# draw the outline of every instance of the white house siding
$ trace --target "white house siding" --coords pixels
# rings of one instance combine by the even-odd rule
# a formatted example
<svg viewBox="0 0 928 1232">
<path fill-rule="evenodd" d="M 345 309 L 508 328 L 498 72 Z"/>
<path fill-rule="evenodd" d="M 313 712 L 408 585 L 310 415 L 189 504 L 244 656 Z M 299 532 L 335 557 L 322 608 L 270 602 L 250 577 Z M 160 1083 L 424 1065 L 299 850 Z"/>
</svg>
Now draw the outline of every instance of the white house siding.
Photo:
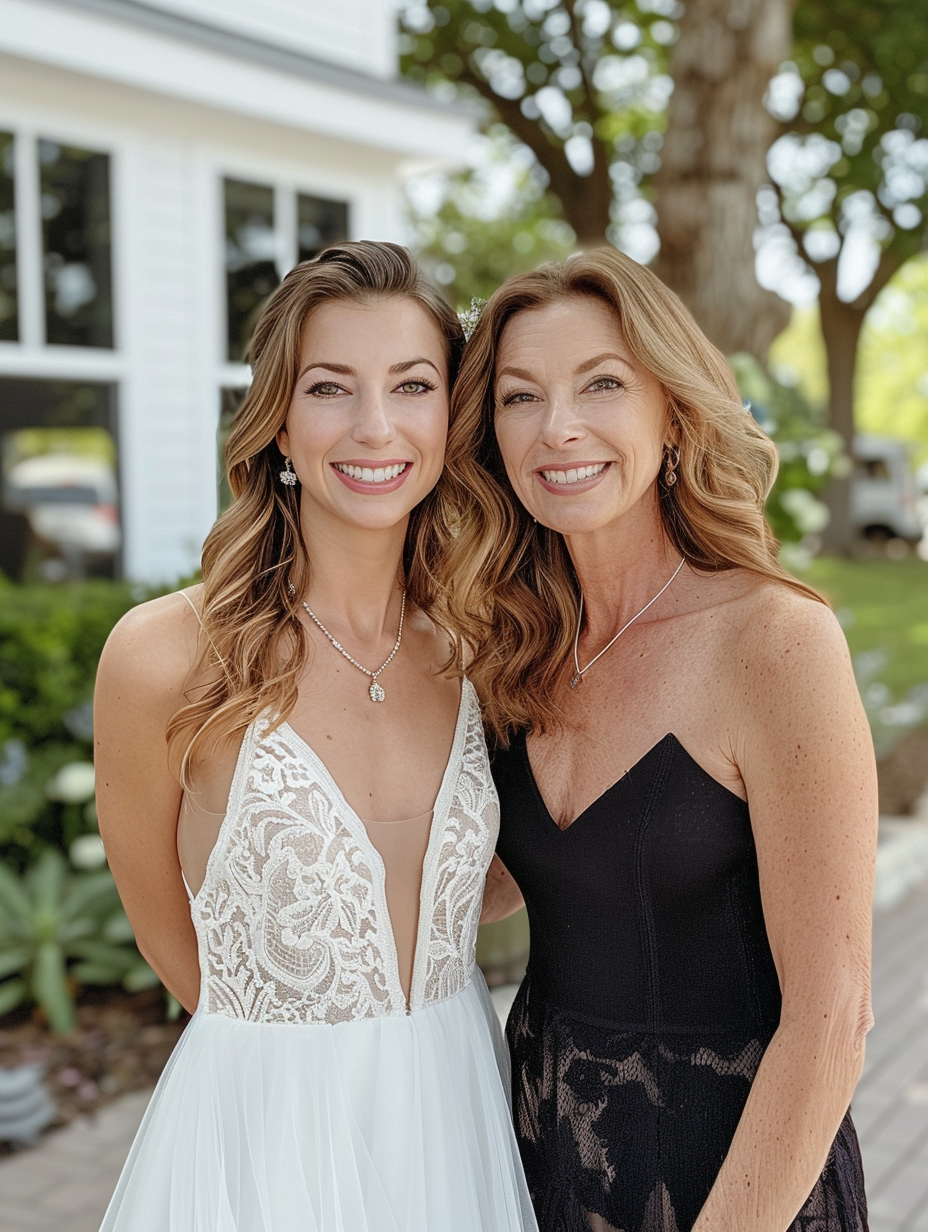
<svg viewBox="0 0 928 1232">
<path fill-rule="evenodd" d="M 403 238 L 400 181 L 407 167 L 461 160 L 472 122 L 385 85 L 380 95 L 351 78 L 343 85 L 198 47 L 64 3 L 0 0 L 0 129 L 45 137 L 110 154 L 116 335 L 114 351 L 43 346 L 37 339 L 0 344 L 0 374 L 112 380 L 118 385 L 121 489 L 125 572 L 148 581 L 172 580 L 196 567 L 201 543 L 216 513 L 216 432 L 220 388 L 244 384 L 247 370 L 226 360 L 222 177 L 276 186 L 280 205 L 292 202 L 294 190 L 349 203 L 352 238 Z M 279 269 L 293 264 L 293 251 L 280 250 Z"/>
<path fill-rule="evenodd" d="M 380 77 L 392 77 L 396 70 L 396 41 L 395 4 L 388 0 L 259 0 L 158 0 L 147 0 L 147 7 L 158 8 L 232 29 L 252 38 L 276 44 Z"/>
</svg>

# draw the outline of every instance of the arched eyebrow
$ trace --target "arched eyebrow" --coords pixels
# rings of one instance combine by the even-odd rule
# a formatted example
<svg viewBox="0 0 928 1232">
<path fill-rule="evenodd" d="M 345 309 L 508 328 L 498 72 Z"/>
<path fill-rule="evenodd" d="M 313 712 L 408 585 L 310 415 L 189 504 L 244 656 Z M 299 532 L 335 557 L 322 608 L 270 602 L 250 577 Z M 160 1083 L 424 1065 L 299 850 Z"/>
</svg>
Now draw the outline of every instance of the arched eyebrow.
<svg viewBox="0 0 928 1232">
<path fill-rule="evenodd" d="M 347 376 L 356 376 L 356 370 L 349 366 L 333 362 L 323 361 L 314 361 L 303 369 L 296 380 L 301 380 L 306 373 L 315 368 L 322 368 L 328 371 Z M 441 378 L 441 372 L 432 361 L 424 357 L 417 358 L 400 362 L 389 369 L 389 375 L 399 375 L 411 369 L 420 364 L 429 364 Z"/>
<path fill-rule="evenodd" d="M 576 375 L 582 375 L 595 368 L 607 361 L 616 361 L 631 369 L 633 366 L 627 358 L 617 353 L 611 352 L 605 352 L 585 361 L 574 370 Z M 506 367 L 497 374 L 497 379 L 507 376 L 512 376 L 524 380 L 531 381 L 535 379 L 533 375 L 525 370 L 513 367 Z"/>
<path fill-rule="evenodd" d="M 617 353 L 611 352 L 605 352 L 579 365 L 574 371 L 579 375 L 584 374 L 603 363 L 610 360 L 619 362 L 630 368 L 632 367 L 631 362 L 625 357 Z"/>
</svg>

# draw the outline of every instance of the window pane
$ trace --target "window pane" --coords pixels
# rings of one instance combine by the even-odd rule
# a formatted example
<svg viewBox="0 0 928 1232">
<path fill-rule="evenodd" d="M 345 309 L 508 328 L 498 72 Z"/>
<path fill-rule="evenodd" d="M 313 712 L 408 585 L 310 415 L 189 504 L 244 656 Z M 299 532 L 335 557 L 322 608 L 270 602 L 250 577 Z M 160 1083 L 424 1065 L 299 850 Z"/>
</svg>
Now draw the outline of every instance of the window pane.
<svg viewBox="0 0 928 1232">
<path fill-rule="evenodd" d="M 224 183 L 225 205 L 228 346 L 228 358 L 234 362 L 244 359 L 260 307 L 279 282 L 279 275 L 276 267 L 277 243 L 275 232 L 273 191 L 271 187 L 226 179 Z"/>
<path fill-rule="evenodd" d="M 348 204 L 301 194 L 297 198 L 298 222 L 298 261 L 309 260 L 326 247 L 348 239 Z"/>
<path fill-rule="evenodd" d="M 99 347 L 113 347 L 109 156 L 44 140 L 39 142 L 40 181 L 46 296 L 46 341 L 51 344 Z"/>
<path fill-rule="evenodd" d="M 12 135 L 0 132 L 0 341 L 18 341 L 18 319 L 15 216 L 14 203 L 14 173 L 13 166 L 14 144 Z"/>
<path fill-rule="evenodd" d="M 0 377 L 0 571 L 11 579 L 57 581 L 90 576 L 112 577 L 118 571 L 121 544 L 115 427 L 115 390 L 109 385 Z"/>
</svg>

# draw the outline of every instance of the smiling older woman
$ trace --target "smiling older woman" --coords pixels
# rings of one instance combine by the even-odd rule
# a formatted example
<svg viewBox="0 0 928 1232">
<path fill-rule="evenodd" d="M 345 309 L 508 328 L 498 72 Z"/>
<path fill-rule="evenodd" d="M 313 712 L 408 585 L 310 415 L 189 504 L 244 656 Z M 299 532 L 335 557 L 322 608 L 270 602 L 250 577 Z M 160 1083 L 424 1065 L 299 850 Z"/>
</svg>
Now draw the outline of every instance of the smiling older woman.
<svg viewBox="0 0 928 1232">
<path fill-rule="evenodd" d="M 459 378 L 447 466 L 465 512 L 446 560 L 458 627 L 466 629 L 473 655 L 469 668 L 498 744 L 494 769 L 503 821 L 483 918 L 500 918 L 526 898 L 531 927 L 531 962 L 509 1020 L 517 1132 L 542 1232 L 784 1232 L 785 1228 L 864 1232 L 867 1218 L 860 1155 L 848 1111 L 870 1023 L 869 956 L 877 807 L 872 749 L 841 630 L 820 597 L 781 569 L 762 507 L 777 467 L 774 448 L 743 408 L 731 371 L 677 300 L 652 274 L 617 252 L 602 250 L 513 279 L 494 295 L 469 344 Z"/>
</svg>

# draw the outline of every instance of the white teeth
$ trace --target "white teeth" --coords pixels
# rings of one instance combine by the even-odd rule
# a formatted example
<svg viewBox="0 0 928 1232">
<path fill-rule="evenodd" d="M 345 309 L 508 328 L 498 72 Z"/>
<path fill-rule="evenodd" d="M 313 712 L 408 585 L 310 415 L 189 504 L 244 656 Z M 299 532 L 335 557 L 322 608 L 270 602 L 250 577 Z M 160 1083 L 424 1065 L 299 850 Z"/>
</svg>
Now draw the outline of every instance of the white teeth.
<svg viewBox="0 0 928 1232">
<path fill-rule="evenodd" d="M 386 467 L 371 468 L 367 467 L 360 467 L 348 464 L 336 463 L 335 466 L 337 470 L 359 482 L 372 483 L 379 483 L 388 482 L 398 477 L 406 468 L 409 464 L 404 462 Z"/>
<path fill-rule="evenodd" d="M 607 463 L 600 463 L 581 467 L 564 470 L 542 470 L 541 474 L 548 483 L 560 485 L 565 485 L 579 482 L 599 474 L 605 469 Z"/>
</svg>

